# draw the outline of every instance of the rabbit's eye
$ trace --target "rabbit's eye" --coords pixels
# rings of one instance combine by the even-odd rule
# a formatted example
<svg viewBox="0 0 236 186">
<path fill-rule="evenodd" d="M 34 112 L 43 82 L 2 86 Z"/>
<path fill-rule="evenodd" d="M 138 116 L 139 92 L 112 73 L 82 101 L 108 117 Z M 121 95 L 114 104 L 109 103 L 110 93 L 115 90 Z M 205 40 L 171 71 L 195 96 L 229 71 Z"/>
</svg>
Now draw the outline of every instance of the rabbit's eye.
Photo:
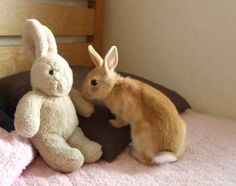
<svg viewBox="0 0 236 186">
<path fill-rule="evenodd" d="M 99 82 L 95 79 L 92 79 L 90 83 L 91 83 L 92 86 L 96 86 L 98 83 Z"/>
<path fill-rule="evenodd" d="M 52 71 L 51 69 L 49 72 L 50 75 L 53 75 L 54 73 L 53 69 Z"/>
</svg>

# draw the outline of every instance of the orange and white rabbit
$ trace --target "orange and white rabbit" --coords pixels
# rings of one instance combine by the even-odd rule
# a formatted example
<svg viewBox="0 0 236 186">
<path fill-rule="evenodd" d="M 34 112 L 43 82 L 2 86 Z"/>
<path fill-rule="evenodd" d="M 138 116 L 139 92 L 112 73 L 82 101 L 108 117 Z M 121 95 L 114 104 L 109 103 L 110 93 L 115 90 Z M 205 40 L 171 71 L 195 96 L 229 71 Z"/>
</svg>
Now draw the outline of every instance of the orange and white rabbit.
<svg viewBox="0 0 236 186">
<path fill-rule="evenodd" d="M 103 60 L 100 55 L 96 52 L 92 46 L 88 46 L 88 50 L 92 60 L 96 67 L 87 75 L 83 83 L 82 92 L 84 97 L 91 100 L 94 99 L 103 101 L 106 105 L 117 118 L 109 121 L 111 125 L 118 128 L 130 124 L 131 128 L 132 146 L 132 154 L 136 159 L 145 164 L 157 164 L 176 161 L 183 155 L 185 147 L 186 130 L 186 126 L 184 122 L 180 117 L 173 103 L 162 93 L 158 90 L 140 81 L 126 77 L 127 78 L 121 76 L 114 71 L 118 63 L 118 54 L 117 49 L 114 45 L 109 51 Z"/>
</svg>

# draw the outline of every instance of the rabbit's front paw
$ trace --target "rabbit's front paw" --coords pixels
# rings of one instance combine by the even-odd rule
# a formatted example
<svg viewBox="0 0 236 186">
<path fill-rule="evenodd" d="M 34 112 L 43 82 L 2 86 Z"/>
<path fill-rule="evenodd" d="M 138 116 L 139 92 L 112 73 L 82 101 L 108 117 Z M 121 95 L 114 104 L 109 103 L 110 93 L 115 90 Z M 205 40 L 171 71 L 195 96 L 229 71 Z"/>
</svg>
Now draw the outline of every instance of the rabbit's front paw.
<svg viewBox="0 0 236 186">
<path fill-rule="evenodd" d="M 111 119 L 110 121 L 109 119 L 109 122 L 113 127 L 118 128 L 122 127 L 122 126 L 121 122 L 115 119 Z"/>
<path fill-rule="evenodd" d="M 94 106 L 91 104 L 89 104 L 87 112 L 87 117 L 90 117 L 94 112 Z"/>
</svg>

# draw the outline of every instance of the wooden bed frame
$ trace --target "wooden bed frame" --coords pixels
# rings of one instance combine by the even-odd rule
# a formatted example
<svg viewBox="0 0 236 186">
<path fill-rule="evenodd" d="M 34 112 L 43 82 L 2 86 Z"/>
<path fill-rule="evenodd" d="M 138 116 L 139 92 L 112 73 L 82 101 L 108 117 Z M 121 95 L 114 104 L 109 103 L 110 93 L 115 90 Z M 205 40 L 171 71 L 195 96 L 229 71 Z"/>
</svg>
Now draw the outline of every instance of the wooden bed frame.
<svg viewBox="0 0 236 186">
<path fill-rule="evenodd" d="M 102 51 L 102 38 L 103 18 L 104 0 L 87 0 L 88 3 L 88 7 L 82 7 L 79 5 L 70 6 L 72 5 L 53 4 L 41 2 L 25 0 L 0 0 L 0 39 L 17 38 L 21 37 L 21 31 L 25 20 L 31 18 L 36 18 L 51 29 L 56 37 L 84 37 L 86 38 L 84 42 L 59 43 L 58 46 L 60 54 L 72 65 L 90 66 L 91 64 L 87 49 L 88 45 L 91 44 L 100 52 Z M 20 44 L 16 45 L 4 45 L 0 44 L 0 78 L 30 69 L 32 64 L 25 55 L 23 48 Z M 80 0 L 85 2 L 86 0 Z"/>
</svg>

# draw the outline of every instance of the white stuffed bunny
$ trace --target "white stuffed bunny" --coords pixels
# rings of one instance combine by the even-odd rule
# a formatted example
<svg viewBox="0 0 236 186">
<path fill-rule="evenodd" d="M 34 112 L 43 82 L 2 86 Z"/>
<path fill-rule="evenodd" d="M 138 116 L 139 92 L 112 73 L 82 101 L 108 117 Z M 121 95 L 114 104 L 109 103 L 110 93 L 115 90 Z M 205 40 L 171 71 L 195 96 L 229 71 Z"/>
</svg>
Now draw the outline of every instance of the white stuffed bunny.
<svg viewBox="0 0 236 186">
<path fill-rule="evenodd" d="M 79 127 L 77 127 L 79 122 L 77 117 L 76 110 L 83 116 L 88 117 L 93 113 L 93 106 L 84 100 L 76 90 L 71 90 L 73 82 L 73 78 L 72 71 L 66 60 L 61 57 L 57 52 L 57 47 L 55 39 L 51 31 L 37 20 L 32 19 L 25 22 L 23 33 L 23 42 L 26 50 L 29 55 L 34 61 L 31 71 L 31 80 L 32 90 L 22 97 L 18 104 L 16 109 L 14 125 L 18 134 L 26 138 L 29 138 L 47 164 L 54 169 L 63 172 L 70 172 L 81 167 L 84 162 L 90 163 L 99 160 L 102 154 L 101 146 L 85 137 L 83 133 Z M 70 98 L 69 93 L 71 94 L 74 104 Z"/>
</svg>

